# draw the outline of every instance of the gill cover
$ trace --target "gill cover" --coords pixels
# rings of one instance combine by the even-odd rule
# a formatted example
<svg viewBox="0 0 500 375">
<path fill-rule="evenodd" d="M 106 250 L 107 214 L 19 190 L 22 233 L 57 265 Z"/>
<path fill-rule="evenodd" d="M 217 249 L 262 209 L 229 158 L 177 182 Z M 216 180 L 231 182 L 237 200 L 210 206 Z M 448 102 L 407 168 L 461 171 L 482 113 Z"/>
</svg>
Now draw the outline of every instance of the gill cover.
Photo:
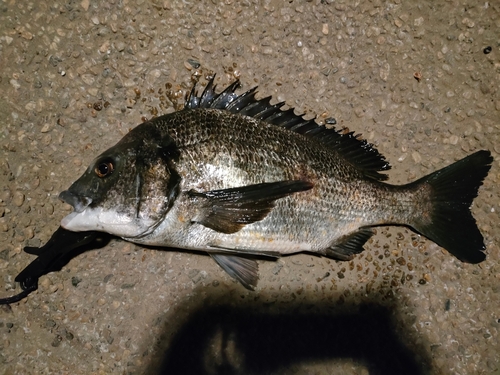
<svg viewBox="0 0 500 375">
<path fill-rule="evenodd" d="M 150 233 L 161 221 L 172 205 L 177 195 L 180 178 L 175 170 L 174 165 L 179 153 L 173 140 L 148 121 L 136 127 L 125 136 L 114 146 L 97 157 L 82 176 L 67 190 L 60 194 L 60 199 L 73 206 L 74 211 L 62 220 L 61 227 L 71 231 L 86 231 L 93 230 L 106 232 L 121 237 L 138 237 Z"/>
</svg>

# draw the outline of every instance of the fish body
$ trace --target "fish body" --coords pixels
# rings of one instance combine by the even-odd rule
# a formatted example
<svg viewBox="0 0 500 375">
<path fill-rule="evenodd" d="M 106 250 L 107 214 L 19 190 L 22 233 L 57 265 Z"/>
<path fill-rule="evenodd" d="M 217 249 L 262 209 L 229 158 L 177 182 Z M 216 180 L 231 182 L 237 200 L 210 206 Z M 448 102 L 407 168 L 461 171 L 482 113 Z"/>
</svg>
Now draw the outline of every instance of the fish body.
<svg viewBox="0 0 500 375">
<path fill-rule="evenodd" d="M 62 220 L 61 227 L 71 231 L 100 231 L 112 234 L 134 243 L 183 249 L 206 251 L 230 274 L 248 288 L 254 288 L 258 277 L 256 261 L 248 257 L 256 255 L 274 257 L 301 252 L 309 252 L 342 260 L 352 259 L 373 234 L 373 227 L 383 225 L 405 225 L 429 238 L 463 261 L 477 263 L 485 259 L 483 239 L 469 210 L 470 205 L 489 170 L 492 160 L 489 151 L 480 151 L 428 176 L 407 185 L 396 186 L 384 182 L 389 165 L 374 147 L 351 132 L 328 129 L 293 113 L 293 109 L 281 111 L 282 102 L 271 106 L 269 98 L 255 100 L 255 88 L 239 96 L 235 92 L 238 82 L 216 95 L 212 80 L 201 96 L 191 92 L 184 109 L 146 122 L 133 129 L 115 145 L 96 158 L 85 172 L 60 198 L 73 206 L 75 211 Z"/>
</svg>

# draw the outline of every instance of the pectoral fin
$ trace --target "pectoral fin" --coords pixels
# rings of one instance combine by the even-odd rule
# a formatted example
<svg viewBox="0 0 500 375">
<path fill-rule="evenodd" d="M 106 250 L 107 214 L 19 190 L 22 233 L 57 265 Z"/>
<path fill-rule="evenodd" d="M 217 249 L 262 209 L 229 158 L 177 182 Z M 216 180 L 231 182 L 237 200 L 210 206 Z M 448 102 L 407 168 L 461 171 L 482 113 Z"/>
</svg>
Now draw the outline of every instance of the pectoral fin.
<svg viewBox="0 0 500 375">
<path fill-rule="evenodd" d="M 369 239 L 374 233 L 371 228 L 362 228 L 357 231 L 342 238 L 336 243 L 326 250 L 325 255 L 328 257 L 339 260 L 351 260 L 355 254 L 361 253 L 363 250 L 363 246 Z"/>
<path fill-rule="evenodd" d="M 211 257 L 232 277 L 236 279 L 246 288 L 250 290 L 254 290 L 257 284 L 258 278 L 258 265 L 256 260 L 233 255 L 215 254 L 210 253 Z"/>
<path fill-rule="evenodd" d="M 201 199 L 202 208 L 199 215 L 192 220 L 218 232 L 229 234 L 237 232 L 246 225 L 264 219 L 274 206 L 275 200 L 282 198 L 295 193 L 311 189 L 314 185 L 310 182 L 299 180 L 293 180 L 268 183 L 264 183 L 235 188 L 216 190 L 201 193 L 190 191 L 189 195 L 195 199 Z"/>
</svg>

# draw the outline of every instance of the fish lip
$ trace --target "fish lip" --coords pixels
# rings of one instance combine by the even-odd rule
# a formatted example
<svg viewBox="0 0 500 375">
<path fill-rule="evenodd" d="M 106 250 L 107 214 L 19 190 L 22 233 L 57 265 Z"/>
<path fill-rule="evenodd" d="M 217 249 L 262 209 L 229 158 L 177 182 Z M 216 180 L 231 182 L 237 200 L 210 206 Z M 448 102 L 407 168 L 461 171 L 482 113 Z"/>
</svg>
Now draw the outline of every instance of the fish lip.
<svg viewBox="0 0 500 375">
<path fill-rule="evenodd" d="M 92 202 L 92 198 L 84 196 L 79 196 L 69 191 L 70 190 L 65 190 L 59 194 L 59 199 L 60 199 L 64 202 L 69 204 L 74 208 L 74 212 L 75 212 L 79 213 L 84 211 Z"/>
</svg>

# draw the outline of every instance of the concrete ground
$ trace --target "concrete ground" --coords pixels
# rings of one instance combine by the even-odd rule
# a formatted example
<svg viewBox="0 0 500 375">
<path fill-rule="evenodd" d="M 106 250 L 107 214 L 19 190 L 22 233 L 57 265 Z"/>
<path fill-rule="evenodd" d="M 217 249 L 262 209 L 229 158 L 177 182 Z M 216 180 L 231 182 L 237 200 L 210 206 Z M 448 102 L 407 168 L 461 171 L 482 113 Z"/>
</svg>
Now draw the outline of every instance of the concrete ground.
<svg viewBox="0 0 500 375">
<path fill-rule="evenodd" d="M 464 264 L 433 243 L 404 228 L 379 228 L 364 252 L 348 263 L 305 254 L 261 263 L 258 290 L 249 292 L 230 278 L 208 256 L 171 250 L 157 251 L 117 240 L 73 259 L 61 271 L 41 277 L 39 289 L 21 302 L 0 308 L 0 374 L 500 374 L 500 259 L 499 194 L 500 172 L 500 5 L 494 1 L 319 1 L 233 1 L 91 0 L 45 2 L 2 0 L 0 10 L 0 298 L 20 291 L 13 278 L 35 258 L 21 251 L 25 245 L 38 246 L 45 243 L 71 208 L 57 198 L 85 169 L 92 159 L 145 119 L 175 110 L 198 76 L 202 84 L 214 72 L 220 88 L 240 77 L 244 90 L 259 84 L 260 96 L 270 95 L 321 121 L 333 116 L 339 125 L 363 134 L 391 162 L 390 183 L 406 183 L 481 149 L 490 149 L 496 160 L 471 209 L 485 238 L 487 260 L 477 265 Z"/>
</svg>

